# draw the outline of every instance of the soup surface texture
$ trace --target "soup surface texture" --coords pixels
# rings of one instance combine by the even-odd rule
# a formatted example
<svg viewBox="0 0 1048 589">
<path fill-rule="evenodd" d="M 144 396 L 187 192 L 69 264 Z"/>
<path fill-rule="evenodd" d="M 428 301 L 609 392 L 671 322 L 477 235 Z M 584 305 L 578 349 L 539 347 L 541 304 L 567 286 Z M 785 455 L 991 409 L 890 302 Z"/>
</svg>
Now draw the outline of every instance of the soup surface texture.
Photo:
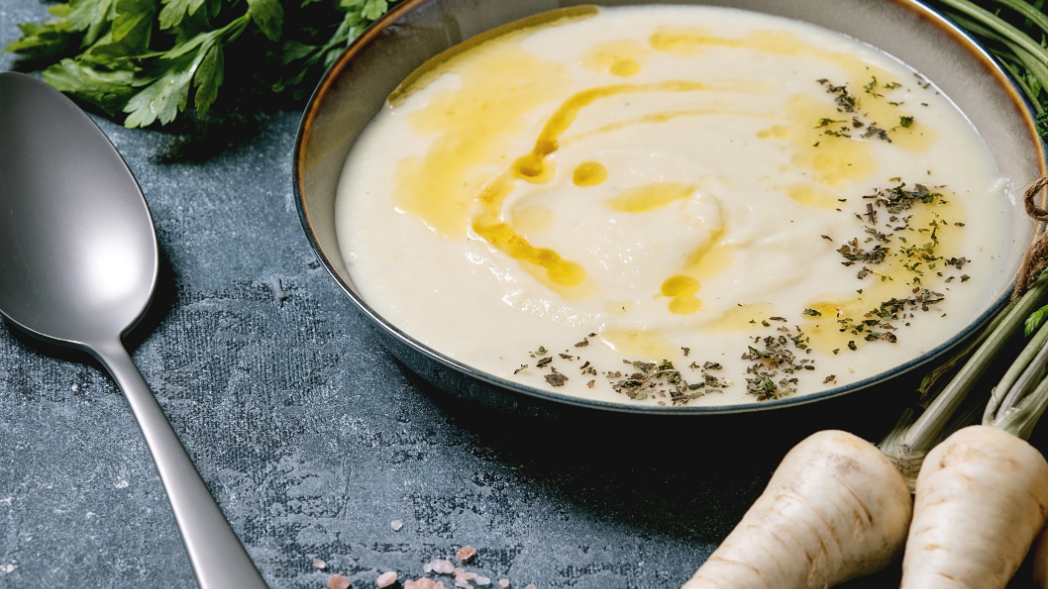
<svg viewBox="0 0 1048 589">
<path fill-rule="evenodd" d="M 876 376 L 946 342 L 989 306 L 987 291 L 1004 245 L 1005 209 L 1013 189 L 964 115 L 924 77 L 878 49 L 810 24 L 730 8 L 662 7 L 583 8 L 521 23 L 433 59 L 402 84 L 356 143 L 342 173 L 336 209 L 339 240 L 350 273 L 363 298 L 388 321 L 430 347 L 475 368 L 540 389 L 612 402 L 690 406 L 756 403 L 831 389 Z"/>
</svg>

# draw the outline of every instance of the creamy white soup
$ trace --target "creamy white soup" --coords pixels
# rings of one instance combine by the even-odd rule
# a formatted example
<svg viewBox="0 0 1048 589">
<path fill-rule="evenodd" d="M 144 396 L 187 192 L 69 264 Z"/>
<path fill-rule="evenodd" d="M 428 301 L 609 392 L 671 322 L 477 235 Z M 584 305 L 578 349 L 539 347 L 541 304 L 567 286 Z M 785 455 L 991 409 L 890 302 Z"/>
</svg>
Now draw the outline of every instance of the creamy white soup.
<svg viewBox="0 0 1048 589">
<path fill-rule="evenodd" d="M 882 51 L 810 24 L 738 10 L 707 7 L 580 8 L 524 22 L 435 58 L 405 81 L 355 144 L 341 178 L 336 209 L 338 237 L 350 273 L 363 298 L 389 322 L 440 353 L 494 375 L 545 390 L 610 402 L 668 405 L 745 404 L 814 393 L 873 377 L 933 349 L 956 334 L 987 306 L 988 289 L 1005 243 L 1005 209 L 1012 187 L 965 116 L 929 80 Z"/>
</svg>

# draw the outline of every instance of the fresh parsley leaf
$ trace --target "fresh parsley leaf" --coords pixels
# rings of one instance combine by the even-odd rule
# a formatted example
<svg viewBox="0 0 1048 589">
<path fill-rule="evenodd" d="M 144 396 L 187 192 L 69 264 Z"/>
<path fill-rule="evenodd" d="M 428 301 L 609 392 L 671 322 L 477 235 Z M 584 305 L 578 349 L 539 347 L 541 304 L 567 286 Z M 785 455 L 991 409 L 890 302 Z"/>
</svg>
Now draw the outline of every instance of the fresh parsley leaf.
<svg viewBox="0 0 1048 589">
<path fill-rule="evenodd" d="M 187 14 L 194 16 L 204 3 L 204 0 L 166 0 L 158 18 L 159 27 L 162 31 L 179 25 Z"/>
<path fill-rule="evenodd" d="M 94 43 L 113 18 L 111 13 L 116 0 L 71 0 L 69 6 L 72 10 L 68 17 L 69 25 L 76 31 L 85 31 L 83 42 L 84 46 L 88 46 Z"/>
<path fill-rule="evenodd" d="M 266 37 L 275 42 L 279 40 L 281 36 L 281 30 L 283 22 L 284 12 L 278 0 L 247 0 L 250 15 L 252 20 L 266 36 Z"/>
<path fill-rule="evenodd" d="M 109 32 L 95 43 L 85 54 L 86 61 L 99 65 L 115 68 L 121 68 L 131 56 L 136 56 L 146 51 L 150 42 L 155 11 L 155 3 L 151 0 L 117 0 L 115 7 L 115 17 Z"/>
<path fill-rule="evenodd" d="M 19 54 L 19 67 L 44 69 L 44 79 L 57 88 L 96 105 L 131 128 L 170 122 L 192 105 L 200 116 L 205 116 L 230 92 L 230 104 L 243 103 L 244 97 L 261 98 L 260 93 L 272 91 L 299 103 L 309 95 L 316 80 L 357 36 L 396 3 L 391 0 L 72 0 L 49 7 L 52 18 L 40 23 L 20 23 L 21 37 L 5 49 Z"/>
<path fill-rule="evenodd" d="M 208 49 L 194 77 L 194 83 L 196 90 L 194 101 L 198 114 L 203 117 L 218 95 L 218 90 L 224 80 L 224 56 L 222 45 L 215 43 Z"/>
<path fill-rule="evenodd" d="M 132 72 L 125 70 L 110 72 L 102 72 L 71 59 L 67 58 L 43 71 L 43 78 L 49 84 L 59 90 L 76 96 L 101 108 L 111 116 L 115 115 L 135 92 L 135 77 Z"/>
<path fill-rule="evenodd" d="M 20 39 L 10 43 L 4 51 L 20 53 L 23 59 L 33 61 L 45 61 L 72 55 L 80 45 L 81 35 L 74 30 L 66 17 L 69 11 L 68 5 L 60 4 L 51 7 L 49 10 L 52 14 L 59 13 L 60 18 L 50 19 L 40 24 L 32 23 L 23 23 L 18 26 L 23 35 Z"/>
</svg>

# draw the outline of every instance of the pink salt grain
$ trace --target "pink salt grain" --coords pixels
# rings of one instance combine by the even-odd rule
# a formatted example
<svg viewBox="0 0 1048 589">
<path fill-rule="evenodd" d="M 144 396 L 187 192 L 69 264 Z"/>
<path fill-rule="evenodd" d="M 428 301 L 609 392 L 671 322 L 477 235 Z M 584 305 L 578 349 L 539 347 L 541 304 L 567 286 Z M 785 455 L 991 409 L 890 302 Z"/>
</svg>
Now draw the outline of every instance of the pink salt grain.
<svg viewBox="0 0 1048 589">
<path fill-rule="evenodd" d="M 376 581 L 377 586 L 381 589 L 383 589 L 392 585 L 397 581 L 398 576 L 395 571 L 388 571 L 379 576 Z"/>
<path fill-rule="evenodd" d="M 469 561 L 477 555 L 477 550 L 471 546 L 462 546 L 456 553 L 456 557 L 459 561 L 464 563 Z"/>
<path fill-rule="evenodd" d="M 454 565 L 451 561 L 442 559 L 436 559 L 424 566 L 424 571 L 428 566 L 430 571 L 440 574 L 450 575 L 454 573 L 455 569 Z"/>
<path fill-rule="evenodd" d="M 404 523 L 400 520 L 393 520 L 390 525 L 393 531 L 400 531 L 403 527 Z"/>
<path fill-rule="evenodd" d="M 406 581 L 404 589 L 435 589 L 435 584 L 433 580 L 425 577 L 422 577 L 414 581 L 410 580 Z"/>
<path fill-rule="evenodd" d="M 327 568 L 327 563 L 323 560 L 319 558 L 313 558 L 312 562 L 313 566 L 317 569 L 322 570 Z"/>
<path fill-rule="evenodd" d="M 510 586 L 510 582 L 508 579 L 504 578 L 498 580 L 498 585 L 504 589 L 506 589 Z"/>
<path fill-rule="evenodd" d="M 349 589 L 351 583 L 349 578 L 340 574 L 333 574 L 329 576 L 327 585 L 329 589 Z"/>
<path fill-rule="evenodd" d="M 530 584 L 526 585 L 525 589 L 537 589 L 536 585 L 534 584 Z"/>
</svg>

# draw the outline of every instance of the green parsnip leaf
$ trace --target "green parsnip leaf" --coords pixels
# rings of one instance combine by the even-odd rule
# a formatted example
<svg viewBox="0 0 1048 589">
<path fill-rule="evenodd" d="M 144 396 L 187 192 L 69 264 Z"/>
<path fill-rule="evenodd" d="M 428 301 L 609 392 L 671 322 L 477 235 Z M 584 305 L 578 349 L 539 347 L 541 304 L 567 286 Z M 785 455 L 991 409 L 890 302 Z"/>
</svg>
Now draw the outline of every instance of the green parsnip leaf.
<svg viewBox="0 0 1048 589">
<path fill-rule="evenodd" d="M 1028 337 L 1039 329 L 1048 317 L 1048 305 L 1046 305 L 1031 314 L 1025 321 L 1024 334 Z"/>
</svg>

